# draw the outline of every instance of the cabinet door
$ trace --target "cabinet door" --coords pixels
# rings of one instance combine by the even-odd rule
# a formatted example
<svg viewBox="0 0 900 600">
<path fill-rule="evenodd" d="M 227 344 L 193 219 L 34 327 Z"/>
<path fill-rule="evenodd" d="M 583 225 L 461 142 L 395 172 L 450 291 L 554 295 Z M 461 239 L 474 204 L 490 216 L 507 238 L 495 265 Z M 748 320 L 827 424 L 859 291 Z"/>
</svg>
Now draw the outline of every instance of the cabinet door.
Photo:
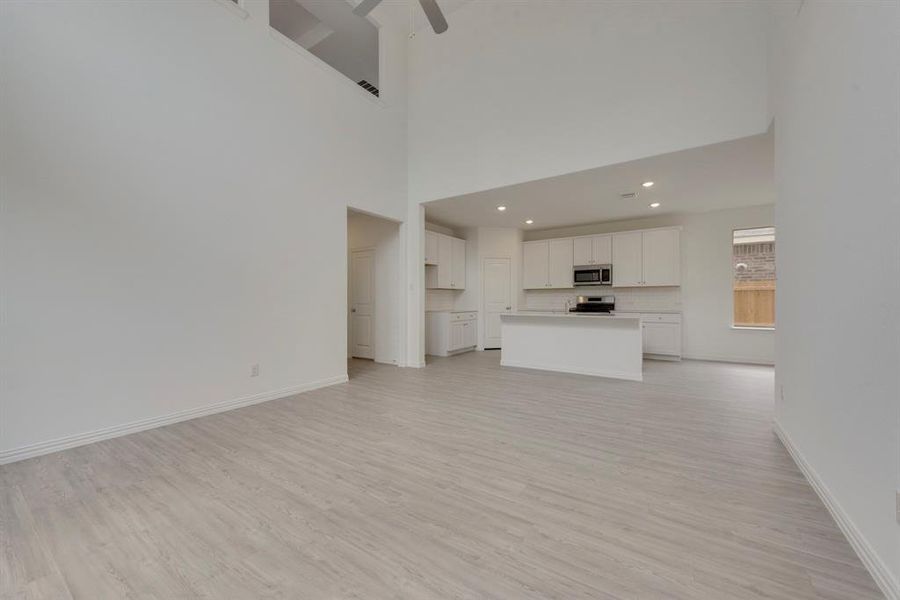
<svg viewBox="0 0 900 600">
<path fill-rule="evenodd" d="M 523 289 L 538 289 L 548 287 L 549 251 L 549 241 L 540 241 L 538 242 L 527 242 L 523 244 Z"/>
<path fill-rule="evenodd" d="M 666 355 L 680 356 L 681 352 L 681 326 L 677 324 L 657 323 L 643 323 L 643 353 Z"/>
<path fill-rule="evenodd" d="M 465 289 L 466 261 L 466 241 L 455 238 L 451 238 L 452 246 L 452 253 L 451 280 L 450 287 L 454 289 Z"/>
<path fill-rule="evenodd" d="M 643 284 L 650 286 L 671 286 L 680 285 L 680 231 L 676 229 L 663 229 L 643 232 L 642 246 L 643 274 Z"/>
<path fill-rule="evenodd" d="M 592 244 L 593 238 L 589 237 L 579 237 L 573 239 L 573 263 L 577 266 L 582 266 L 594 264 Z"/>
<path fill-rule="evenodd" d="M 425 258 L 424 260 L 425 264 L 435 265 L 438 264 L 438 234 L 430 231 L 425 231 Z"/>
<path fill-rule="evenodd" d="M 451 288 L 452 276 L 452 238 L 442 234 L 438 234 L 438 252 L 437 285 L 438 288 L 447 289 Z"/>
<path fill-rule="evenodd" d="M 450 330 L 448 351 L 455 351 L 464 347 L 465 341 L 465 321 L 456 321 L 450 323 Z"/>
<path fill-rule="evenodd" d="M 573 239 L 549 240 L 549 287 L 554 288 L 573 288 Z"/>
<path fill-rule="evenodd" d="M 477 332 L 476 325 L 477 321 L 473 320 L 464 321 L 463 343 L 463 347 L 471 347 L 477 345 Z"/>
<path fill-rule="evenodd" d="M 626 287 L 640 286 L 642 282 L 642 232 L 629 232 L 612 235 L 613 286 Z"/>
<path fill-rule="evenodd" d="M 606 264 L 612 264 L 612 236 L 608 235 L 601 235 L 591 237 L 592 245 L 592 254 L 593 264 L 603 265 Z"/>
</svg>

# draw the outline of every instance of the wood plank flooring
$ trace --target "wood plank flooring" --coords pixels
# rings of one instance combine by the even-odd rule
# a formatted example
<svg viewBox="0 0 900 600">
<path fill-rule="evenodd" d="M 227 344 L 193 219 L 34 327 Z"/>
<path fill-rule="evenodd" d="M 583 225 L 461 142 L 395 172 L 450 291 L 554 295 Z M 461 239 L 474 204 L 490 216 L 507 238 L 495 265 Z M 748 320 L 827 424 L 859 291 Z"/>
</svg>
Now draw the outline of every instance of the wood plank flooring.
<svg viewBox="0 0 900 600">
<path fill-rule="evenodd" d="M 772 368 L 696 362 L 646 362 L 644 383 L 500 368 L 496 351 L 435 360 L 425 369 L 401 369 L 354 360 L 349 383 L 0 467 L 0 598 L 61 598 L 524 599 L 714 599 L 859 600 L 882 597 L 824 508 L 772 432 Z"/>
</svg>

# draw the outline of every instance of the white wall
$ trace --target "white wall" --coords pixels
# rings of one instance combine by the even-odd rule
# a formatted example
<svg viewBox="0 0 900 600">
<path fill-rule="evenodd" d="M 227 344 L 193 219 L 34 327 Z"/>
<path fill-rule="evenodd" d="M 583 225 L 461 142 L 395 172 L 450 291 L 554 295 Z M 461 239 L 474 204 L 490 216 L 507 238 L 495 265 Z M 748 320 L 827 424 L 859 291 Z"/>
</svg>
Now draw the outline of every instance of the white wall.
<svg viewBox="0 0 900 600">
<path fill-rule="evenodd" d="M 731 327 L 733 306 L 732 233 L 734 229 L 773 225 L 774 215 L 772 204 L 696 214 L 663 216 L 653 218 L 614 222 L 526 233 L 526 239 L 541 239 L 677 225 L 682 226 L 682 284 L 680 288 L 607 288 L 602 293 L 615 295 L 618 310 L 680 310 L 683 315 L 683 356 L 687 358 L 774 364 L 775 332 L 762 330 L 736 330 Z M 526 292 L 526 305 L 530 308 L 563 308 L 564 298 L 576 296 L 577 290 L 549 292 Z M 777 232 L 778 245 L 777 254 L 780 249 L 781 232 Z M 779 291 L 782 277 L 779 273 Z"/>
<path fill-rule="evenodd" d="M 858 2 L 805 2 L 799 13 L 789 12 L 776 31 L 782 31 L 777 68 L 781 71 L 774 94 L 777 202 L 776 206 L 778 290 L 777 301 L 776 420 L 862 558 L 890 598 L 900 598 L 900 530 L 897 520 L 896 494 L 900 464 L 898 421 L 900 414 L 900 199 L 900 3 L 862 1 Z"/>
<path fill-rule="evenodd" d="M 680 2 L 615 0 L 600 2 L 471 2 L 453 12 L 450 30 L 441 36 L 419 35 L 410 44 L 410 198 L 415 202 L 438 199 L 762 133 L 766 130 L 766 3 L 751 1 Z"/>
<path fill-rule="evenodd" d="M 346 374 L 346 205 L 398 219 L 406 218 L 405 32 L 382 30 L 384 102 L 377 100 L 316 59 L 290 49 L 269 35 L 266 0 L 247 0 L 247 19 L 214 0 L 183 2 L 62 2 L 0 2 L 0 170 L 3 179 L 0 236 L 2 302 L 0 458 L 10 459 L 15 449 L 184 411 L 204 410 L 226 400 L 266 397 L 338 380 Z M 252 363 L 260 363 L 260 377 L 249 378 Z"/>
<path fill-rule="evenodd" d="M 375 293 L 374 360 L 381 363 L 399 364 L 401 353 L 401 333 L 403 321 L 402 311 L 406 309 L 403 303 L 401 277 L 402 273 L 400 227 L 398 223 L 349 210 L 347 219 L 348 231 L 348 251 L 374 249 Z M 351 356 L 350 308 L 348 300 L 348 356 Z M 351 261 L 348 259 L 348 282 L 350 275 Z"/>
</svg>

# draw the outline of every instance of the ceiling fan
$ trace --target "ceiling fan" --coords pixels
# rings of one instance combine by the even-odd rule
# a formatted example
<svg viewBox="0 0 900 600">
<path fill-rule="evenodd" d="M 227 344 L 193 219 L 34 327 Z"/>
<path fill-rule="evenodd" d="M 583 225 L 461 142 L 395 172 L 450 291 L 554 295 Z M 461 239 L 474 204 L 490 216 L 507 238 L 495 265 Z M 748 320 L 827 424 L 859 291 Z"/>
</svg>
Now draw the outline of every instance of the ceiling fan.
<svg viewBox="0 0 900 600">
<path fill-rule="evenodd" d="M 418 0 L 425 14 L 435 33 L 439 34 L 445 32 L 448 28 L 448 24 L 436 0 Z M 353 9 L 353 13 L 359 16 L 366 16 L 383 0 L 363 0 Z"/>
</svg>

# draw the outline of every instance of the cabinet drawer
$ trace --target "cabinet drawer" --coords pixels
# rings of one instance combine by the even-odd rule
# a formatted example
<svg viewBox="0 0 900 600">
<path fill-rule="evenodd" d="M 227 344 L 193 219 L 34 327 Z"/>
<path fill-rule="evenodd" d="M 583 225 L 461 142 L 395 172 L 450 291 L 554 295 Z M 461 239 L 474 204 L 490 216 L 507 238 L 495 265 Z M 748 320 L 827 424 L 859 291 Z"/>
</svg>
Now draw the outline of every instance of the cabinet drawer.
<svg viewBox="0 0 900 600">
<path fill-rule="evenodd" d="M 652 313 L 641 313 L 642 321 L 647 322 L 681 324 L 681 314 Z"/>
<path fill-rule="evenodd" d="M 451 313 L 451 321 L 460 321 L 473 320 L 477 318 L 477 313 L 473 312 L 460 312 L 456 313 Z"/>
</svg>

